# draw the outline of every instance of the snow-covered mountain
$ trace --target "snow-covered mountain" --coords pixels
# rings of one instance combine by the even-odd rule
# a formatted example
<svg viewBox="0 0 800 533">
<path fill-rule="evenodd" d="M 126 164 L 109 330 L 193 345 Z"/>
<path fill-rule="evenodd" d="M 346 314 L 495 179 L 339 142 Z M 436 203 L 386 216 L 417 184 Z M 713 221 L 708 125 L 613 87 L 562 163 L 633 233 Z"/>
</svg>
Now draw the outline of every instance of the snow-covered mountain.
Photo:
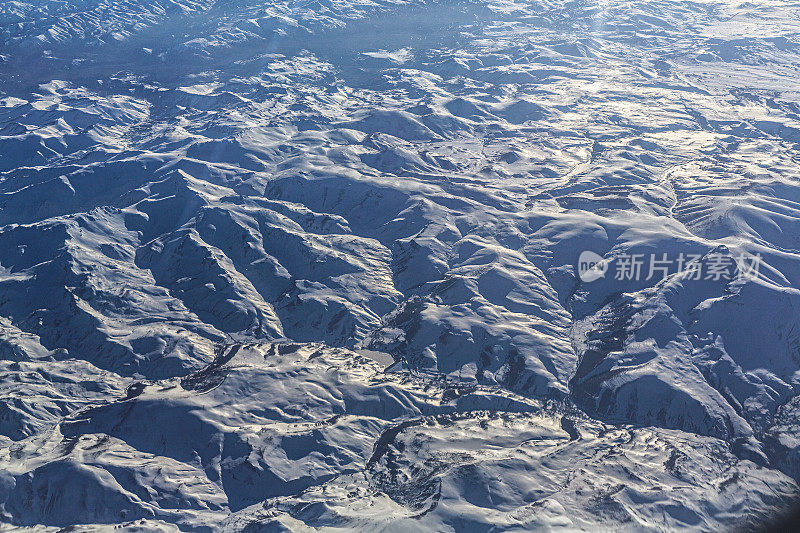
<svg viewBox="0 0 800 533">
<path fill-rule="evenodd" d="M 77 526 L 78 531 L 125 525 L 134 530 L 253 531 L 324 529 L 459 531 L 519 530 L 712 531 L 755 524 L 795 500 L 800 480 L 800 0 L 326 0 L 259 2 L 248 0 L 0 0 L 0 524 L 5 528 Z M 581 276 L 587 252 L 595 258 L 593 276 Z"/>
</svg>

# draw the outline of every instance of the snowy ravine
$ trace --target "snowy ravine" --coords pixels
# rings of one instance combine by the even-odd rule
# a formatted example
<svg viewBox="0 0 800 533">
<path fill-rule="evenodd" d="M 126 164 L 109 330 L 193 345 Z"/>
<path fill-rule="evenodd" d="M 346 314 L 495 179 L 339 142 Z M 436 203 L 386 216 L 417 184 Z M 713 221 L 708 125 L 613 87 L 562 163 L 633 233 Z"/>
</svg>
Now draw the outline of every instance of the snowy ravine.
<svg viewBox="0 0 800 533">
<path fill-rule="evenodd" d="M 302 531 L 313 529 L 380 531 L 721 531 L 756 524 L 796 499 L 800 477 L 800 0 L 7 0 L 0 0 L 0 529 L 93 531 L 122 524 L 143 531 Z M 718 258 L 760 257 L 758 275 L 695 279 L 678 267 L 659 276 L 581 281 L 575 266 L 586 249 L 603 257 L 606 268 L 631 256 L 696 254 L 706 269 Z"/>
</svg>

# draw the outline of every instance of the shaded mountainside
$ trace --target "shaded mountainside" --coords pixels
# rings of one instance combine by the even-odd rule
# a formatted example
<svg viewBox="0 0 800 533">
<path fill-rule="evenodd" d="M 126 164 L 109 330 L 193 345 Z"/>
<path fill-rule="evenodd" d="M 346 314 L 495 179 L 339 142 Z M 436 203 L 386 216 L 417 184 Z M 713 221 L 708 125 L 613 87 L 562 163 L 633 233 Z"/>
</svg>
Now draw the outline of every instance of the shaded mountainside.
<svg viewBox="0 0 800 533">
<path fill-rule="evenodd" d="M 0 521 L 13 527 L 124 524 L 149 529 L 260 531 L 324 528 L 456 530 L 525 529 L 717 530 L 745 523 L 791 502 L 800 479 L 800 132 L 800 2 L 780 0 L 446 2 L 48 1 L 0 1 Z M 627 256 L 694 254 L 705 268 L 721 258 L 760 257 L 758 277 L 693 279 L 680 269 L 654 275 L 581 281 L 574 268 L 586 249 L 617 265 Z"/>
</svg>

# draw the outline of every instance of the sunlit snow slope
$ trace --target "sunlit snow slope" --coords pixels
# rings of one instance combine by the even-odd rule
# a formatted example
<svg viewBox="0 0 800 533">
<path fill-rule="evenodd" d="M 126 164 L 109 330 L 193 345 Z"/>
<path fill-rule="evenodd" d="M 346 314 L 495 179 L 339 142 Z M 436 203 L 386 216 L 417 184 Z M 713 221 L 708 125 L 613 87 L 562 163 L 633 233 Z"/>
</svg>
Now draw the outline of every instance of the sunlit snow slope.
<svg viewBox="0 0 800 533">
<path fill-rule="evenodd" d="M 322 529 L 476 531 L 516 530 L 713 531 L 750 524 L 793 501 L 800 481 L 800 8 L 798 0 L 410 0 L 58 0 L 0 1 L 0 527 L 129 525 L 143 530 L 258 531 Z M 706 267 L 718 256 L 762 258 L 758 276 L 695 280 L 678 269 L 665 278 L 579 280 L 575 265 L 585 249 L 614 262 L 632 254 L 698 254 Z"/>
</svg>

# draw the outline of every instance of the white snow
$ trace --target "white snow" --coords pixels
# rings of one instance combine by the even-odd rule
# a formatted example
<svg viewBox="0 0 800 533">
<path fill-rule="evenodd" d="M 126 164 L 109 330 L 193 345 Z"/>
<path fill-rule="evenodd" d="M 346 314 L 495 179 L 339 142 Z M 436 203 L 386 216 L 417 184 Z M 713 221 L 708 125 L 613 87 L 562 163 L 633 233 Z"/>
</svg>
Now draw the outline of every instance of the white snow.
<svg viewBox="0 0 800 533">
<path fill-rule="evenodd" d="M 410 1 L 86 0 L 0 1 L 0 453 L 0 522 L 5 527 L 127 527 L 143 530 L 348 529 L 472 531 L 497 530 L 720 530 L 756 521 L 795 498 L 800 475 L 800 3 L 795 0 Z M 705 266 L 715 257 L 760 256 L 759 275 L 743 280 L 688 279 L 674 270 L 665 278 L 579 280 L 574 267 L 582 251 L 597 253 L 610 269 L 631 254 L 697 254 Z"/>
</svg>

